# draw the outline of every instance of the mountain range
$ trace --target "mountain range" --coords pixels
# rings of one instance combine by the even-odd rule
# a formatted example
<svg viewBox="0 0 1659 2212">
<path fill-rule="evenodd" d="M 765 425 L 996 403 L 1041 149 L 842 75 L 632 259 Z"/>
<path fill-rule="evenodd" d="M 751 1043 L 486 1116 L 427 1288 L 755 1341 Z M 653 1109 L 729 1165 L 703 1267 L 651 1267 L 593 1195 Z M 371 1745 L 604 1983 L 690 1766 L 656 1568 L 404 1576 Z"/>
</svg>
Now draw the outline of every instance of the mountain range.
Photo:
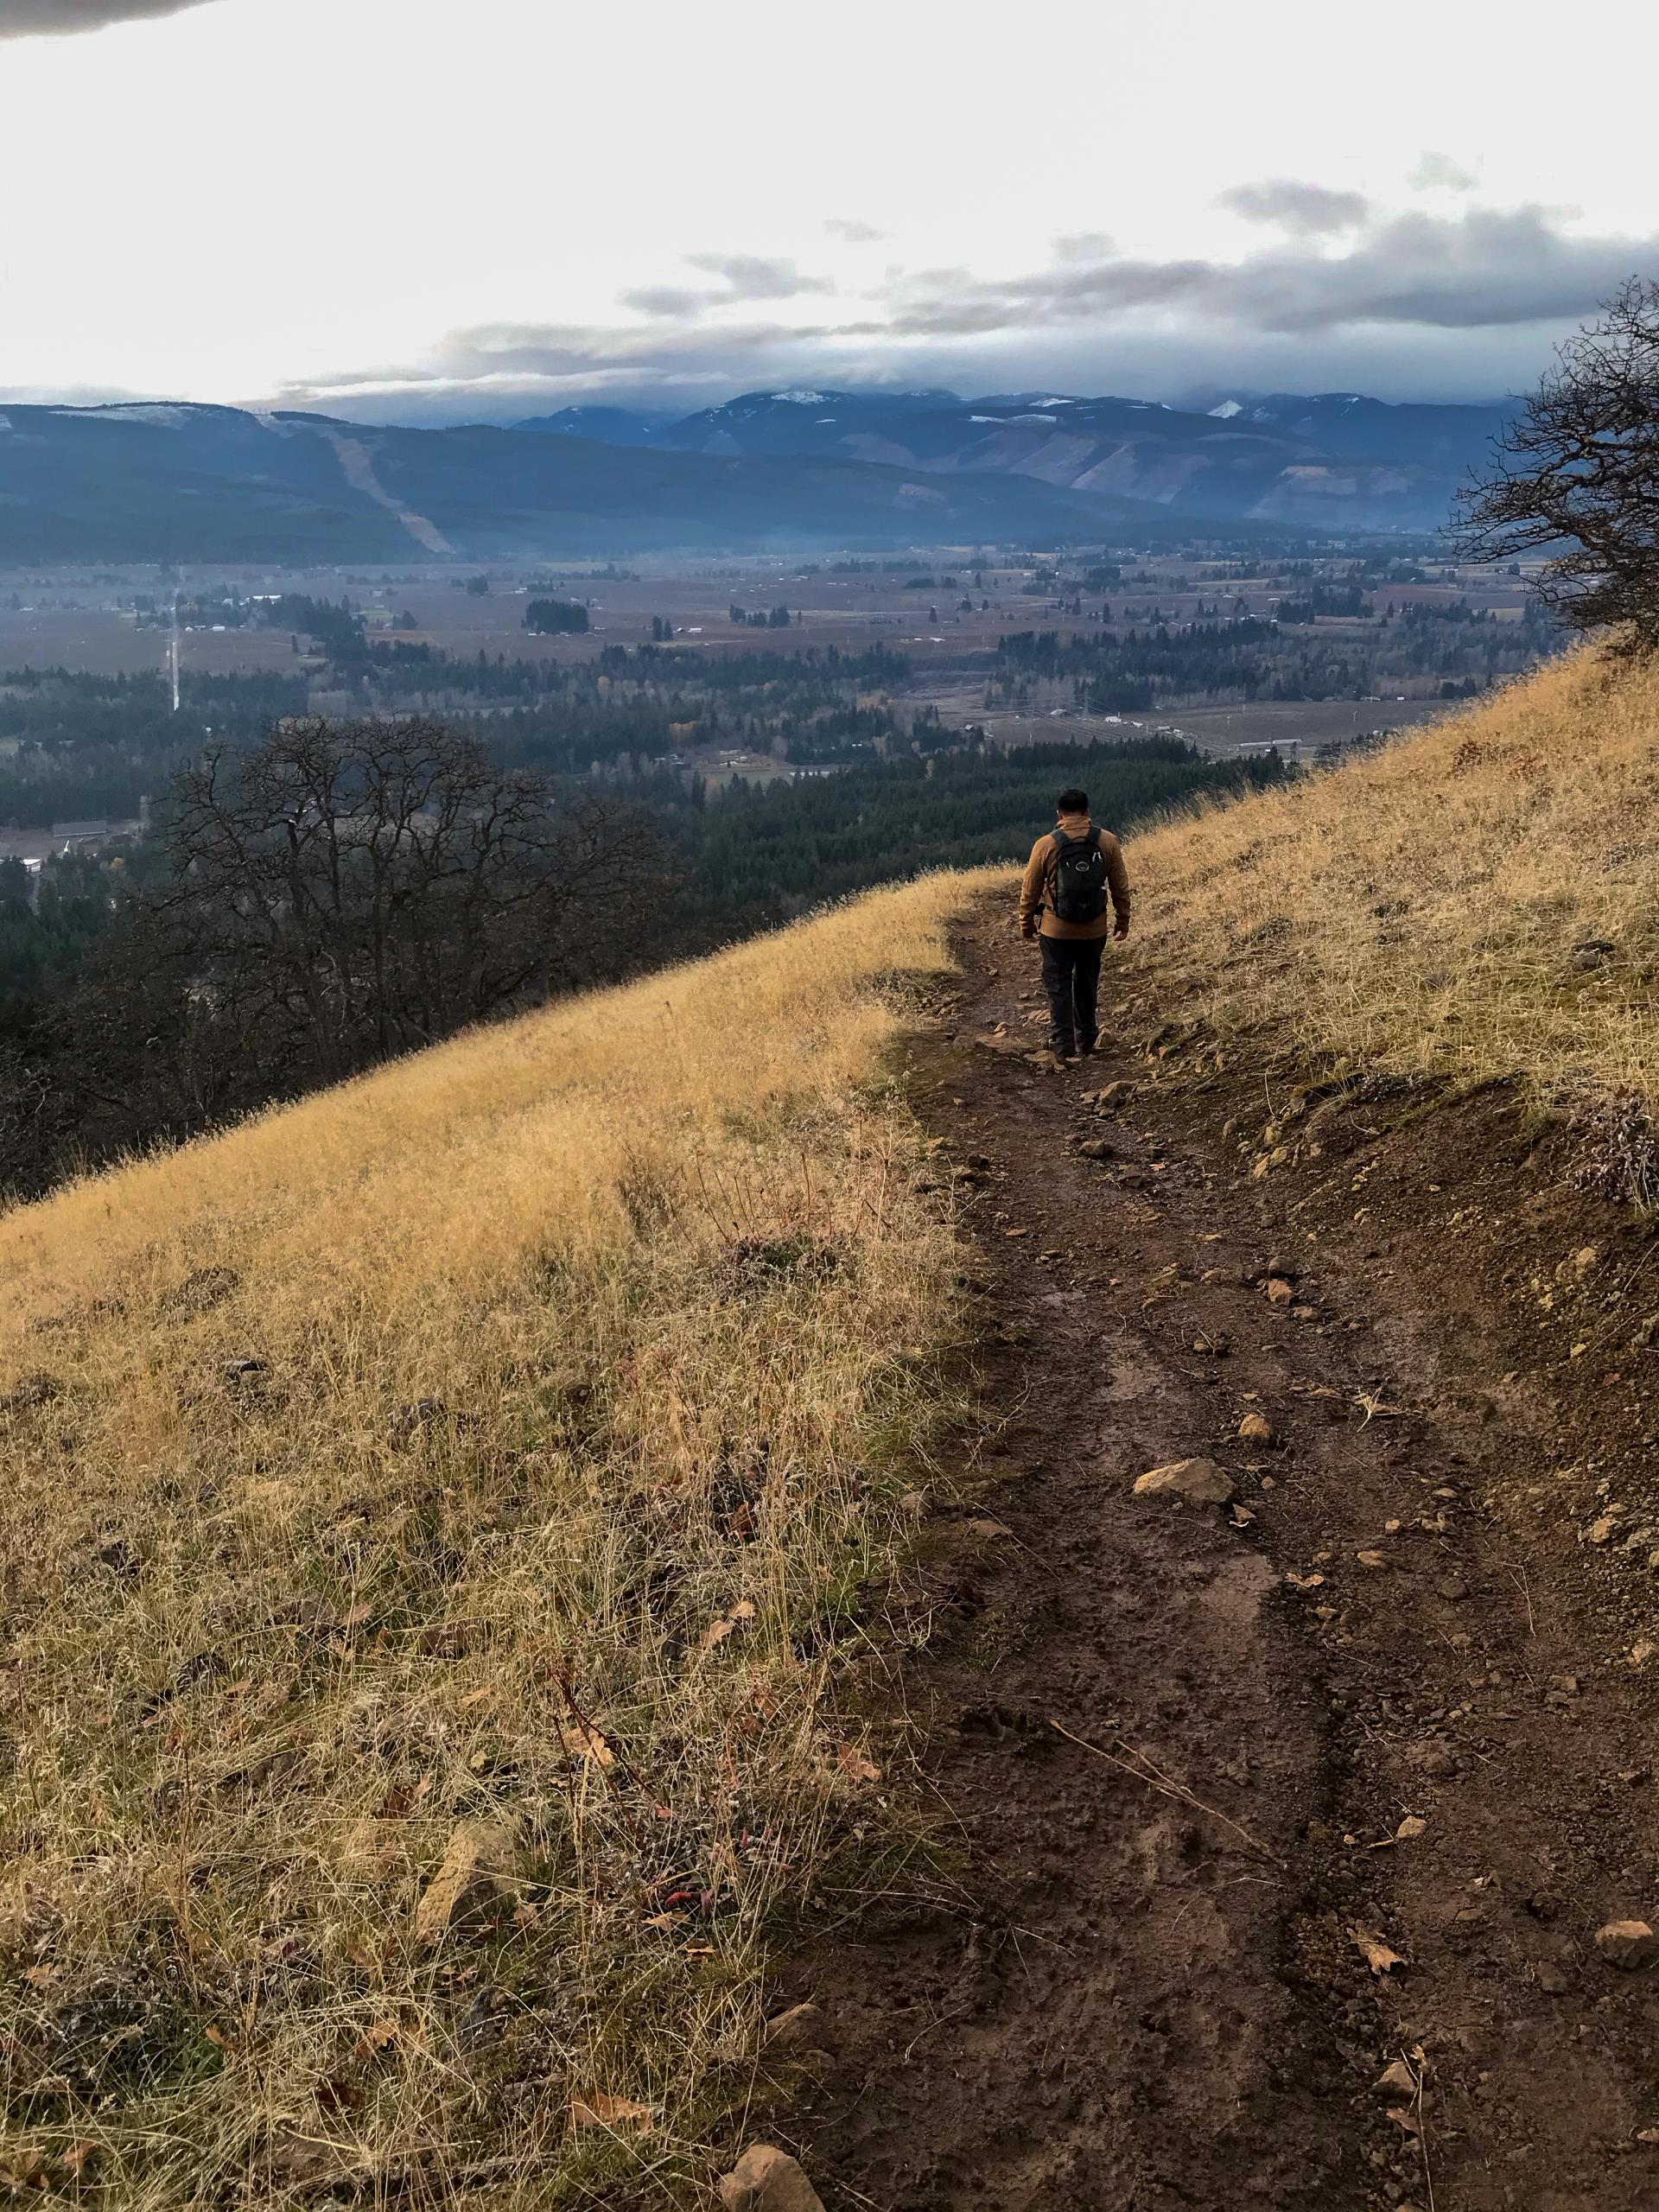
<svg viewBox="0 0 1659 2212">
<path fill-rule="evenodd" d="M 684 417 L 613 407 L 571 409 L 509 426 L 372 427 L 314 415 L 172 403 L 90 407 L 7 404 L 0 412 L 0 564 L 190 561 L 287 562 L 577 557 L 661 550 L 734 550 L 988 543 L 1173 544 L 1217 524 L 1249 531 L 1433 530 L 1445 520 L 1452 492 L 1506 417 L 1503 407 L 1393 405 L 1353 395 L 1230 397 L 1202 414 L 1147 402 L 1029 393 L 966 400 L 945 391 L 851 393 L 796 390 L 747 395 Z"/>
<path fill-rule="evenodd" d="M 1117 535 L 1154 543 L 1175 534 L 1170 518 L 1131 500 L 1090 496 L 1028 476 L 987 472 L 938 473 L 835 456 L 702 454 L 497 426 L 372 427 L 310 415 L 176 404 L 137 404 L 93 408 L 7 404 L 0 412 L 0 564 L 204 561 L 308 563 L 406 560 L 413 554 L 468 560 L 601 556 L 658 549 L 732 550 L 1014 542 L 1046 547 Z"/>
<path fill-rule="evenodd" d="M 1435 530 L 1444 524 L 1458 486 L 1514 412 L 1509 404 L 1389 404 L 1358 394 L 1228 394 L 1205 412 L 1124 397 L 1088 398 L 1036 391 L 968 400 L 944 390 L 861 392 L 798 389 L 752 393 L 678 419 L 616 408 L 575 408 L 528 420 L 519 427 L 645 448 L 725 456 L 837 458 L 950 476 L 988 474 L 1020 476 L 1087 495 L 1127 498 L 1185 517 L 1344 530 Z"/>
</svg>

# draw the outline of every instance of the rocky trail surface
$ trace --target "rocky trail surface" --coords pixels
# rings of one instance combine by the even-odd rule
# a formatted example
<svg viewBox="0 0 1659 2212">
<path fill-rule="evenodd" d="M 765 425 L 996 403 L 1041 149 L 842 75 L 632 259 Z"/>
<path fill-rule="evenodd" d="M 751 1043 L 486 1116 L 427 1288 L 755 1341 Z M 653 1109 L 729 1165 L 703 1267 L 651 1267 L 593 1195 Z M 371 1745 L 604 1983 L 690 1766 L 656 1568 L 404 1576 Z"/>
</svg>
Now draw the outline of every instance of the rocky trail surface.
<svg viewBox="0 0 1659 2212">
<path fill-rule="evenodd" d="M 925 1523 L 920 1573 L 934 1634 L 904 1688 L 938 1809 L 944 1871 L 799 1955 L 779 2004 L 806 2003 L 800 2156 L 828 2205 L 920 2212 L 1229 2212 L 1249 2204 L 1316 2212 L 1627 2212 L 1659 2204 L 1659 1976 L 1641 1926 L 1659 1918 L 1659 1800 L 1641 1438 L 1656 1428 L 1639 1293 L 1650 1245 L 1577 1192 L 1501 1091 L 1409 1114 L 1378 1086 L 1334 1086 L 1281 1103 L 1255 1074 L 1160 1035 L 1154 980 L 1121 961 L 1108 977 L 1102 1054 L 1058 1074 L 1026 1057 L 1043 1039 L 1034 960 L 989 909 L 963 925 L 960 992 L 915 1044 L 910 1076 L 961 1188 L 963 1226 L 982 1258 L 978 1381 L 988 1421 Z"/>
</svg>

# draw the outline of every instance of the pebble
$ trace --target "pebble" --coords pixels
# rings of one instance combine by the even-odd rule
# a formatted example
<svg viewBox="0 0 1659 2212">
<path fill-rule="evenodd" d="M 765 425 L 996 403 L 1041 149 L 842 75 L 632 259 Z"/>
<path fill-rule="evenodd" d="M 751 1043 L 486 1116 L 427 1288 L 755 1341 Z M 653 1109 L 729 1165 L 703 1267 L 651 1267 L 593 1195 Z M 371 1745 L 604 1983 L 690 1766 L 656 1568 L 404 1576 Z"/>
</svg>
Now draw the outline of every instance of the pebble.
<svg viewBox="0 0 1659 2212">
<path fill-rule="evenodd" d="M 817 2036 L 823 2021 L 821 2007 L 809 2001 L 798 2004 L 768 2020 L 765 2029 L 765 2042 L 769 2048 L 788 2050 L 810 2043 Z"/>
<path fill-rule="evenodd" d="M 734 2170 L 721 2177 L 717 2187 L 725 2212 L 824 2212 L 823 2202 L 797 2160 L 773 2145 L 753 2145 L 743 2152 Z"/>
<path fill-rule="evenodd" d="M 1408 1746 L 1405 1755 L 1407 1764 L 1417 1770 L 1432 1777 L 1445 1777 L 1456 1772 L 1459 1764 L 1457 1753 L 1444 1738 L 1430 1738 Z"/>
<path fill-rule="evenodd" d="M 1659 1940 L 1651 1926 L 1644 1921 L 1625 1920 L 1607 1923 L 1595 1932 L 1594 1942 L 1599 1955 L 1610 1963 L 1630 1972 L 1646 1966 L 1659 1955 Z"/>
<path fill-rule="evenodd" d="M 1212 1459 L 1195 1456 L 1153 1468 L 1138 1477 L 1132 1486 L 1134 1495 L 1173 1497 L 1190 1503 L 1221 1505 L 1231 1503 L 1236 1492 L 1233 1478 Z"/>
</svg>

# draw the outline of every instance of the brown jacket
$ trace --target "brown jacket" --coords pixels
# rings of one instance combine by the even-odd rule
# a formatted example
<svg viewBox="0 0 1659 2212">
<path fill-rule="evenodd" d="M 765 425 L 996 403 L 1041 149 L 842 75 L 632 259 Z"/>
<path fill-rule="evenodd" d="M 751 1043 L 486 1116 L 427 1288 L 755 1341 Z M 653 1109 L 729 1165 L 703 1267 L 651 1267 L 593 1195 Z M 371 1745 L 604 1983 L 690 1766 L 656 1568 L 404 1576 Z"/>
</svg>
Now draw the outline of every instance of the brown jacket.
<svg viewBox="0 0 1659 2212">
<path fill-rule="evenodd" d="M 1113 925 L 1113 914 L 1123 925 L 1129 920 L 1132 897 L 1120 842 L 1109 832 L 1102 830 L 1100 841 L 1110 895 L 1109 909 L 1089 924 L 1069 924 L 1058 919 L 1052 910 L 1058 848 L 1052 833 L 1040 837 L 1033 848 L 1021 885 L 1019 912 L 1021 928 L 1029 933 L 1040 906 L 1042 935 L 1055 938 L 1094 939 L 1107 937 Z M 1089 816 L 1071 815 L 1061 817 L 1058 827 L 1069 837 L 1086 836 L 1092 825 Z"/>
</svg>

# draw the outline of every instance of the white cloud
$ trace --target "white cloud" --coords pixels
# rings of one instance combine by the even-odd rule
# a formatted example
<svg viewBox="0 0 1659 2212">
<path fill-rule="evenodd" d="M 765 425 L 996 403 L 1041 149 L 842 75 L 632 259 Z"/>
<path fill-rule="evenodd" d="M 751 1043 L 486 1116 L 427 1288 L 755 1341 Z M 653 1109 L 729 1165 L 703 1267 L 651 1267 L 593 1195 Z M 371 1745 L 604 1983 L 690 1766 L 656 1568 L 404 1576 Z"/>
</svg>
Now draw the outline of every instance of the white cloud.
<svg viewBox="0 0 1659 2212">
<path fill-rule="evenodd" d="M 0 39 L 41 35 L 67 35 L 100 29 L 116 23 L 156 18 L 181 12 L 187 8 L 204 4 L 206 0 L 0 0 Z"/>
<path fill-rule="evenodd" d="M 1472 192 L 1478 184 L 1478 176 L 1446 154 L 1430 149 L 1421 154 L 1408 181 L 1413 188 L 1419 190 L 1443 189 L 1460 193 Z"/>
</svg>

